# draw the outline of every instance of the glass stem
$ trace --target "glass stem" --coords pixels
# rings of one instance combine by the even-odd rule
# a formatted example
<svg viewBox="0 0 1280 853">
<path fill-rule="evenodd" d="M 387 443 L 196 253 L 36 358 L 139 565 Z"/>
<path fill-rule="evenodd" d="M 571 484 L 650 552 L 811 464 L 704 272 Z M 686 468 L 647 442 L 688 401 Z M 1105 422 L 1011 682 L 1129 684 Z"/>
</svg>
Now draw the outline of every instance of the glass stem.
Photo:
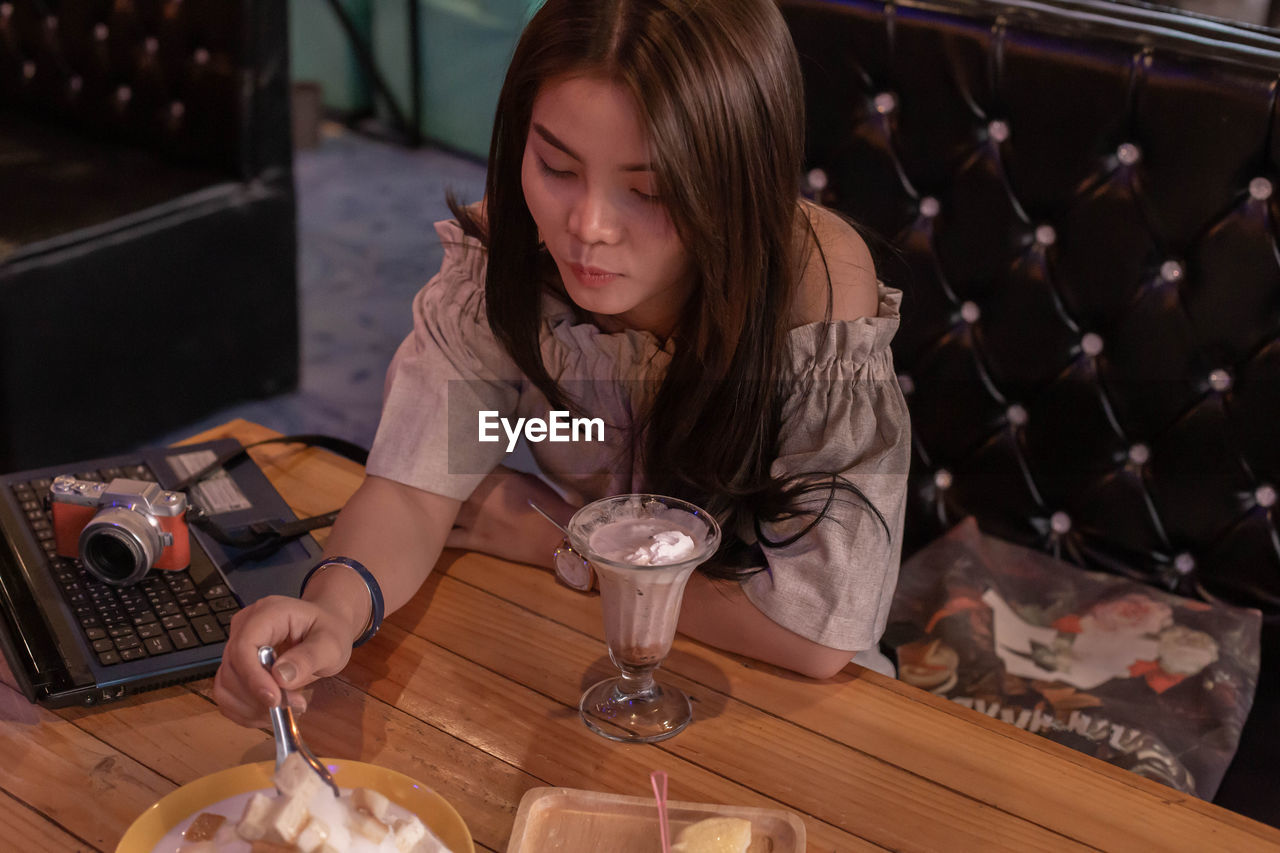
<svg viewBox="0 0 1280 853">
<path fill-rule="evenodd" d="M 619 692 L 629 697 L 639 697 L 652 693 L 655 687 L 653 674 L 656 667 L 652 666 L 637 667 L 619 666 L 621 676 L 617 685 Z"/>
</svg>

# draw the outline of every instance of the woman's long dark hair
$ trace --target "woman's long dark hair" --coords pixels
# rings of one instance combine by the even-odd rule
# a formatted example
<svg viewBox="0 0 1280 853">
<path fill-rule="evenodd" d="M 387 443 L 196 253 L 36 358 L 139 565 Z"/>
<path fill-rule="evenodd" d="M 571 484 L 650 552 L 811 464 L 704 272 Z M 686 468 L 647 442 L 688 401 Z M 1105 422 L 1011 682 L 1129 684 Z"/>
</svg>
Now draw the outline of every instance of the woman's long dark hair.
<svg viewBox="0 0 1280 853">
<path fill-rule="evenodd" d="M 742 561 L 731 556 L 745 522 L 769 545 L 759 524 L 808 515 L 813 521 L 786 539 L 793 542 L 824 515 L 839 488 L 861 495 L 854 486 L 828 472 L 780 481 L 769 471 L 777 450 L 786 347 L 809 219 L 799 205 L 804 126 L 802 78 L 793 42 L 774 0 L 547 0 L 520 37 L 498 100 L 488 167 L 486 222 L 454 204 L 464 230 L 488 244 L 486 299 L 489 325 L 522 370 L 556 409 L 577 408 L 549 375 L 540 355 L 541 289 L 531 285 L 531 272 L 549 267 L 523 196 L 521 170 L 534 100 L 545 81 L 568 74 L 595 74 L 617 82 L 634 95 L 648 134 L 656 177 L 670 218 L 696 268 L 697 281 L 675 328 L 675 352 L 651 407 L 634 427 L 643 440 L 642 461 L 647 490 L 688 499 L 712 511 L 726 531 L 723 559 L 707 567 Z M 818 512 L 798 510 L 802 497 L 826 491 L 825 506 Z"/>
</svg>

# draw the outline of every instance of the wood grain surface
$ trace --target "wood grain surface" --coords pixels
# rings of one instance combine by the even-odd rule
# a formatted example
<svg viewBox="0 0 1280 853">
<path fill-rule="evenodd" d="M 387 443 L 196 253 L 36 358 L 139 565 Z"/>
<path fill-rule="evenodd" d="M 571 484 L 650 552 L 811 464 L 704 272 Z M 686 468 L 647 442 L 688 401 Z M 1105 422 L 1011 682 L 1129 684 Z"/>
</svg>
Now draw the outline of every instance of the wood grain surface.
<svg viewBox="0 0 1280 853">
<path fill-rule="evenodd" d="M 576 711 L 583 689 L 610 672 L 597 597 L 566 590 L 546 572 L 477 554 L 447 552 L 420 593 L 354 654 L 345 672 L 315 685 L 300 726 L 319 754 L 382 764 L 425 782 L 459 810 L 481 850 L 506 851 L 522 796 L 532 789 L 552 786 L 648 798 L 650 772 L 660 768 L 670 776 L 670 799 L 790 812 L 802 819 L 810 851 L 1114 850 L 1119 851 L 1280 851 L 1280 832 L 857 666 L 820 683 L 679 638 L 661 672 L 694 701 L 694 723 L 671 741 L 643 746 L 612 743 L 587 731 Z M 211 680 L 159 690 L 97 708 L 51 711 L 29 704 L 0 666 L 0 848 L 27 851 L 111 851 L 135 817 L 162 795 L 207 773 L 274 755 L 269 728 L 241 728 L 222 717 L 211 699 Z M 362 480 L 360 466 L 321 450 L 271 444 L 251 452 L 299 516 L 340 508 Z M 275 434 L 260 426 L 237 420 L 191 440 L 233 435 L 245 443 Z"/>
</svg>

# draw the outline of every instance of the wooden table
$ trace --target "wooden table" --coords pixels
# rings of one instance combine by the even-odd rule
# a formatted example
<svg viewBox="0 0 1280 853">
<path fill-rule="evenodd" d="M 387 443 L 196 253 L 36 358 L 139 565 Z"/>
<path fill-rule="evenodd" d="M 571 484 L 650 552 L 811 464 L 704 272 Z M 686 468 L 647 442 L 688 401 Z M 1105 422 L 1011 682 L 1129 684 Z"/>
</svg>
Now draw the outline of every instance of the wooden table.
<svg viewBox="0 0 1280 853">
<path fill-rule="evenodd" d="M 529 788 L 551 785 L 648 796 L 650 770 L 668 772 L 671 799 L 787 808 L 805 819 L 810 851 L 903 850 L 1022 850 L 1245 851 L 1280 850 L 1280 832 L 856 666 L 827 682 L 814 682 L 679 638 L 664 669 L 693 699 L 696 720 L 686 731 L 662 744 L 617 745 L 587 731 L 575 708 L 583 687 L 609 673 L 597 600 L 557 586 L 549 573 L 474 554 L 448 552 L 418 597 L 388 619 L 378 637 L 354 653 L 346 671 L 317 685 L 302 727 L 317 753 L 386 765 L 430 784 L 462 813 L 480 849 L 505 851 L 519 799 Z M 26 702 L 5 670 L 0 698 L 0 849 L 21 851 L 111 850 L 136 816 L 162 795 L 207 773 L 273 756 L 270 731 L 237 727 L 221 716 L 210 698 L 211 680 L 155 691 L 95 709 L 52 712 Z M 323 451 L 269 445 L 253 454 L 300 516 L 340 506 L 360 482 L 360 468 Z M 233 435 L 246 442 L 271 433 L 239 420 L 199 437 Z"/>
</svg>

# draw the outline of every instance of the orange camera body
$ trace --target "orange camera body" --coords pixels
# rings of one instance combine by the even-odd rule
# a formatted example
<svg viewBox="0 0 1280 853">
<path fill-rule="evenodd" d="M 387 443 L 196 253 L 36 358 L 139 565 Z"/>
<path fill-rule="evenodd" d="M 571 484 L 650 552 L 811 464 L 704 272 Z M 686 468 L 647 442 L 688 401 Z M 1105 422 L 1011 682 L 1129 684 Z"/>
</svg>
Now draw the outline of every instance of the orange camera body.
<svg viewBox="0 0 1280 853">
<path fill-rule="evenodd" d="M 190 565 L 190 537 L 186 519 L 187 499 L 182 493 L 164 490 L 157 483 L 119 478 L 107 483 L 77 479 L 67 474 L 54 479 L 50 492 L 56 552 L 59 556 L 81 559 L 86 568 L 110 583 L 122 584 L 135 582 L 150 569 L 181 570 Z"/>
<path fill-rule="evenodd" d="M 51 502 L 53 527 L 55 536 L 56 552 L 58 556 L 75 559 L 79 557 L 79 535 L 100 508 L 96 505 L 78 505 L 55 500 Z"/>
</svg>

